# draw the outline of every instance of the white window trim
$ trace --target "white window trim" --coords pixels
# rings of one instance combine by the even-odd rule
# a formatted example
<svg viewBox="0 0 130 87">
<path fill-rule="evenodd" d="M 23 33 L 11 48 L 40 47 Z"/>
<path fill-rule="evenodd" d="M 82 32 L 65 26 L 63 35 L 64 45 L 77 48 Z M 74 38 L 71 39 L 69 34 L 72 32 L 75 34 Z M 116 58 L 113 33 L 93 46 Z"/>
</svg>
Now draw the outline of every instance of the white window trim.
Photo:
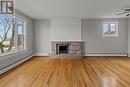
<svg viewBox="0 0 130 87">
<path fill-rule="evenodd" d="M 26 20 L 24 18 L 20 17 L 17 15 L 15 16 L 13 15 L 13 16 L 12 15 L 5 15 L 5 16 L 9 16 L 9 17 L 15 18 L 16 20 L 22 20 L 24 22 L 24 31 L 23 31 L 23 35 L 24 35 L 24 43 L 23 44 L 24 44 L 24 48 L 22 50 L 19 50 L 17 49 L 17 46 L 15 51 L 5 52 L 5 53 L 2 53 L 0 54 L 0 57 L 8 56 L 8 55 L 11 55 L 16 53 L 25 52 L 27 51 L 26 44 L 28 44 L 26 43 Z M 16 38 L 17 38 L 17 33 L 15 33 L 16 34 Z M 17 42 L 15 38 L 16 44 L 17 44 Z M 17 30 L 17 29 L 16 29 Z M 16 31 L 17 32 L 17 31 Z"/>
<path fill-rule="evenodd" d="M 22 49 L 26 50 L 26 22 L 23 18 L 19 17 L 14 17 L 17 19 L 15 20 L 19 20 L 23 21 L 24 25 L 23 23 L 23 37 L 24 35 L 23 40 L 24 38 L 23 44 L 24 48 Z M 18 36 L 18 31 L 16 29 L 17 34 L 16 32 L 16 40 Z M 18 45 L 17 41 L 16 42 Z M 18 46 L 17 45 L 17 47 L 18 47 Z M 18 50 L 18 49 L 17 48 L 17 50 Z"/>
<path fill-rule="evenodd" d="M 119 23 L 118 21 L 114 21 L 112 22 L 103 22 L 102 25 L 102 36 L 105 37 L 118 37 L 118 33 Z M 116 24 L 116 34 L 114 35 L 107 35 L 103 33 L 103 24 Z"/>
</svg>

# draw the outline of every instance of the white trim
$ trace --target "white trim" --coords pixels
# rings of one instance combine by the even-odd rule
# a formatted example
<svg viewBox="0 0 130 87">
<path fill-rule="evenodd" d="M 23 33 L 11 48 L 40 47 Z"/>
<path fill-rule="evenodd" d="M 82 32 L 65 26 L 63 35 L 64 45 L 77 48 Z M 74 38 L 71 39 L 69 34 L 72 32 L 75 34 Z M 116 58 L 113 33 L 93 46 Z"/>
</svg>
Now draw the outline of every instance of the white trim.
<svg viewBox="0 0 130 87">
<path fill-rule="evenodd" d="M 0 71 L 0 75 L 6 72 L 15 67 L 24 62 L 33 57 L 33 55 L 32 55 L 28 57 L 12 65 L 5 68 L 1 70 Z"/>
<path fill-rule="evenodd" d="M 91 54 L 87 53 L 89 54 L 85 54 L 85 56 L 128 56 L 128 54 L 126 53 L 119 53 L 121 54 L 113 53 L 115 54 L 108 53 L 104 53 L 106 54 L 102 53 L 104 54 L 100 53 L 96 54 L 95 53 Z"/>
<path fill-rule="evenodd" d="M 35 53 L 34 56 L 49 56 L 49 53 Z"/>
</svg>

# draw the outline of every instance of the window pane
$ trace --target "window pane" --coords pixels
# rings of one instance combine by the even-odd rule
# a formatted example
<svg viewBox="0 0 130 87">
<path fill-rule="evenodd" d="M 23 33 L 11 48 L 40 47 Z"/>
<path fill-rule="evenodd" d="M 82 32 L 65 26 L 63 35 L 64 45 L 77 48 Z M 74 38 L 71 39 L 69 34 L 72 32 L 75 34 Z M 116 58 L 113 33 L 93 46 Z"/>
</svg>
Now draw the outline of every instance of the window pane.
<svg viewBox="0 0 130 87">
<path fill-rule="evenodd" d="M 22 35 L 18 35 L 17 39 L 19 40 L 17 40 L 18 46 L 18 50 L 24 49 L 24 43 L 23 45 L 24 40 L 24 36 Z"/>
<path fill-rule="evenodd" d="M 19 20 L 18 21 L 18 35 L 23 35 L 23 22 Z"/>
<path fill-rule="evenodd" d="M 108 34 L 109 32 L 109 24 L 103 24 L 103 32 L 104 34 Z"/>
<path fill-rule="evenodd" d="M 116 33 L 116 24 L 110 24 L 110 34 L 112 35 Z"/>
<path fill-rule="evenodd" d="M 16 51 L 23 49 L 24 49 L 24 32 L 23 34 L 24 28 L 24 21 L 20 20 L 22 19 L 13 18 L 10 16 L 8 16 L 0 15 L 0 54 L 9 52 Z"/>
<path fill-rule="evenodd" d="M 18 33 L 17 38 L 18 50 L 20 50 L 24 48 L 24 37 L 23 33 L 24 25 L 23 21 L 19 20 L 18 21 L 18 31 L 17 29 Z"/>
<path fill-rule="evenodd" d="M 15 42 L 15 28 L 13 27 L 14 25 L 13 26 L 14 21 L 13 23 L 14 19 L 13 18 L 8 16 L 4 16 L 0 15 L 0 44 L 1 42 L 0 47 L 0 54 L 3 53 L 10 52 L 11 51 L 15 51 L 16 49 L 15 44 L 17 44 L 13 42 Z"/>
</svg>

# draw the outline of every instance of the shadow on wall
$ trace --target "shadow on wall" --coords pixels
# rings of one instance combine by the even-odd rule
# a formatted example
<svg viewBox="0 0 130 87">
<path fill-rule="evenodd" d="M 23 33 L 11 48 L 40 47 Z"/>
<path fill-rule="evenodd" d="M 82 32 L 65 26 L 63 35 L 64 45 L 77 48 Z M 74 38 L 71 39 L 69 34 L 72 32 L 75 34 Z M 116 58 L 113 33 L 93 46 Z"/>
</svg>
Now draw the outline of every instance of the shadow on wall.
<svg viewBox="0 0 130 87">
<path fill-rule="evenodd" d="M 85 44 L 88 42 L 82 42 L 81 47 L 81 52 L 82 56 L 85 56 Z"/>
</svg>

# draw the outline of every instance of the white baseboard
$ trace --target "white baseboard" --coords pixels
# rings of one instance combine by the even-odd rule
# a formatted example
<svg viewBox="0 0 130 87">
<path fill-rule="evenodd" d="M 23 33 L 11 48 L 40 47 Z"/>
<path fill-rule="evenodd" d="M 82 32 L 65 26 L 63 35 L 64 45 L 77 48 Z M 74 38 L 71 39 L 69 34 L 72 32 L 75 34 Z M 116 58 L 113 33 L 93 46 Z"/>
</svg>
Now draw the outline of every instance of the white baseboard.
<svg viewBox="0 0 130 87">
<path fill-rule="evenodd" d="M 128 54 L 126 53 L 87 53 L 89 54 L 85 54 L 85 56 L 128 56 Z M 34 56 L 49 56 L 49 53 L 35 53 Z"/>
<path fill-rule="evenodd" d="M 18 63 L 15 63 L 1 70 L 0 71 L 0 75 L 6 72 L 15 67 L 29 59 L 33 57 L 33 55 L 30 56 L 22 60 L 17 62 Z"/>
<path fill-rule="evenodd" d="M 90 54 L 85 54 L 85 56 L 128 56 L 128 54 L 126 53 L 119 53 L 121 54 L 117 53 L 111 53 L 113 54 L 109 53 L 104 53 L 106 54 L 102 53 L 104 54 L 100 53 L 98 54 L 96 53 L 92 53 Z"/>
<path fill-rule="evenodd" d="M 34 56 L 49 56 L 49 53 L 35 53 Z"/>
</svg>

